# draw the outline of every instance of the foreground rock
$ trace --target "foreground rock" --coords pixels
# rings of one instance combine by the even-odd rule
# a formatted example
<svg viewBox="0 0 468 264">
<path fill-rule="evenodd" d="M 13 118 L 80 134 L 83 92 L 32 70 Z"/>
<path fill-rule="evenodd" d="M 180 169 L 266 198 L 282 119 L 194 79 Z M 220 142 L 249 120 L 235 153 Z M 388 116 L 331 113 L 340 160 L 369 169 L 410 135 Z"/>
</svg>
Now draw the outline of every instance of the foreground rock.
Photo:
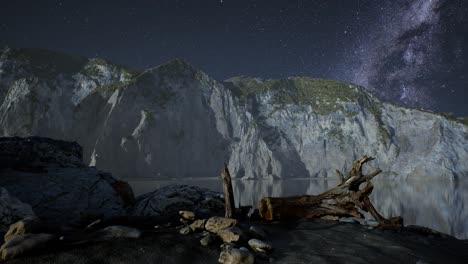
<svg viewBox="0 0 468 264">
<path fill-rule="evenodd" d="M 260 252 L 263 253 L 268 251 L 272 249 L 272 245 L 264 241 L 257 239 L 251 239 L 248 241 L 248 245 L 256 252 Z"/>
<path fill-rule="evenodd" d="M 156 190 L 150 193 L 137 197 L 133 211 L 133 215 L 138 216 L 153 216 L 177 214 L 181 211 L 188 211 L 203 215 L 223 214 L 224 206 L 224 201 L 219 193 L 207 189 L 194 186 L 180 185 L 169 185 Z M 189 216 L 193 219 L 194 217 Z"/>
<path fill-rule="evenodd" d="M 206 219 L 198 219 L 200 220 L 195 220 L 194 222 L 190 224 L 190 227 L 192 231 L 200 231 L 204 230 L 205 226 L 205 225 L 207 221 Z"/>
<path fill-rule="evenodd" d="M 237 220 L 229 218 L 220 217 L 216 217 L 216 216 L 208 219 L 205 225 L 205 229 L 213 233 L 217 233 L 220 230 L 224 228 L 235 226 L 237 224 Z"/>
<path fill-rule="evenodd" d="M 179 211 L 179 215 L 184 219 L 190 221 L 191 221 L 195 220 L 195 213 L 191 211 Z"/>
<path fill-rule="evenodd" d="M 273 246 L 274 250 L 268 253 L 268 257 L 257 258 L 256 252 L 255 263 L 353 263 L 381 263 L 385 264 L 408 263 L 444 263 L 465 264 L 468 257 L 468 241 L 431 234 L 427 235 L 404 228 L 401 232 L 370 230 L 364 226 L 356 224 L 318 220 L 291 222 L 287 224 L 270 224 L 261 226 L 268 234 L 268 241 Z M 176 229 L 170 229 L 163 232 L 150 232 L 138 239 L 120 239 L 93 244 L 58 252 L 50 248 L 45 254 L 10 260 L 8 264 L 85 263 L 101 263 L 105 264 L 116 263 L 140 263 L 144 264 L 163 263 L 216 263 L 220 258 L 219 246 L 205 247 L 200 244 L 200 237 L 195 235 L 181 236 Z"/>
<path fill-rule="evenodd" d="M 231 243 L 240 241 L 241 237 L 245 236 L 244 235 L 241 229 L 237 227 L 233 226 L 235 227 L 230 227 L 224 228 L 218 231 L 217 234 L 221 239 L 223 242 L 227 243 Z"/>
<path fill-rule="evenodd" d="M 8 226 L 17 221 L 21 219 L 30 217 L 34 217 L 35 215 L 30 205 L 22 202 L 18 199 L 10 195 L 5 188 L 0 188 L 0 230 L 4 231 L 7 230 Z"/>
<path fill-rule="evenodd" d="M 127 214 L 127 207 L 131 205 L 133 193 L 129 185 L 112 177 L 110 174 L 99 171 L 95 168 L 87 167 L 83 164 L 81 147 L 76 143 L 68 142 L 36 137 L 29 138 L 0 138 L 0 163 L 4 165 L 0 169 L 0 186 L 6 188 L 10 194 L 18 197 L 21 201 L 32 205 L 32 209 L 38 217 L 49 223 L 63 225 L 88 223 L 93 219 L 114 217 Z"/>
<path fill-rule="evenodd" d="M 254 262 L 254 255 L 248 251 L 248 250 L 235 248 L 229 245 L 224 247 L 220 254 L 220 258 L 219 256 L 218 262 L 224 264 L 253 264 Z"/>
</svg>

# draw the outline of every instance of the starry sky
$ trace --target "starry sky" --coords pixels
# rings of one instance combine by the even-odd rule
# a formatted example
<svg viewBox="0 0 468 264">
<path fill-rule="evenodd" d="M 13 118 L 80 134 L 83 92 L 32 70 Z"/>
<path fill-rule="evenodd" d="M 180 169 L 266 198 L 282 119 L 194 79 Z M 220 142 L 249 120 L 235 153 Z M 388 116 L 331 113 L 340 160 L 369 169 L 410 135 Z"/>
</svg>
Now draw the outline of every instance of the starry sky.
<svg viewBox="0 0 468 264">
<path fill-rule="evenodd" d="M 118 63 L 141 69 L 155 66 L 174 58 L 184 59 L 219 80 L 241 75 L 265 78 L 279 78 L 291 76 L 305 76 L 334 79 L 351 82 L 364 86 L 381 99 L 404 105 L 454 113 L 458 116 L 468 116 L 468 26 L 468 0 L 394 0 L 390 1 L 370 0 L 137 0 L 90 1 L 86 0 L 16 0 L 12 1 L 2 1 L 0 11 L 0 46 L 17 47 L 43 48 L 92 57 L 102 57 Z"/>
</svg>

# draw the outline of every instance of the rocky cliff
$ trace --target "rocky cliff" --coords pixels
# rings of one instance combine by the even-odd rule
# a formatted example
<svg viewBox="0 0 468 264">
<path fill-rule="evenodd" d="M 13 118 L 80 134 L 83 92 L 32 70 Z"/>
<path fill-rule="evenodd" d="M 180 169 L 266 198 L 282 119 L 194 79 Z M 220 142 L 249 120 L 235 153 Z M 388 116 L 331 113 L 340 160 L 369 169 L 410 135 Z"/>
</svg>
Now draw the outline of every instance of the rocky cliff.
<svg viewBox="0 0 468 264">
<path fill-rule="evenodd" d="M 132 190 L 126 182 L 117 180 L 109 174 L 87 166 L 82 161 L 82 148 L 76 143 L 37 137 L 20 138 L 16 137 L 6 138 L 0 136 L 0 229 L 28 216 L 35 215 L 48 223 L 59 225 L 76 225 L 83 224 L 98 218 L 106 219 L 116 216 L 126 215 L 129 208 L 133 206 L 134 198 Z"/>
<path fill-rule="evenodd" d="M 144 71 L 136 71 L 99 59 L 89 59 L 40 50 L 6 49 L 1 52 L 0 63 L 0 136 L 23 136 L 36 135 L 75 141 L 82 145 L 84 161 L 121 178 L 153 177 L 158 178 L 209 177 L 218 176 L 222 163 L 227 161 L 234 177 L 252 178 L 334 177 L 334 169 L 347 170 L 351 161 L 364 154 L 378 157 L 375 164 L 381 167 L 388 177 L 468 177 L 468 120 L 423 110 L 411 109 L 382 102 L 362 88 L 355 85 L 327 80 L 298 77 L 274 80 L 238 77 L 219 82 L 179 59 Z"/>
</svg>

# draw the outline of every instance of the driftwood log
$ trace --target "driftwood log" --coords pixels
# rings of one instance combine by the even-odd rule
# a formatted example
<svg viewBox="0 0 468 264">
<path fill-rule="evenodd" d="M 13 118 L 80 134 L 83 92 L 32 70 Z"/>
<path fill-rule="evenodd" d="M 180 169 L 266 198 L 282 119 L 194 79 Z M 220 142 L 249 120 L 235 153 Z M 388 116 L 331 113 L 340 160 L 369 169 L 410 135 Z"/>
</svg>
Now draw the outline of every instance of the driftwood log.
<svg viewBox="0 0 468 264">
<path fill-rule="evenodd" d="M 231 176 L 228 167 L 226 163 L 224 163 L 224 167 L 221 174 L 223 182 L 223 189 L 225 201 L 225 217 L 228 218 L 233 218 L 235 215 L 235 207 L 233 190 L 232 185 Z"/>
<path fill-rule="evenodd" d="M 307 195 L 275 198 L 271 197 L 262 198 L 259 203 L 259 212 L 261 217 L 267 221 L 278 220 L 282 220 L 294 218 L 316 218 L 324 216 L 352 217 L 361 218 L 365 216 L 358 210 L 360 209 L 371 214 L 379 224 L 378 228 L 389 229 L 400 229 L 403 225 L 403 220 L 400 216 L 387 219 L 378 213 L 370 201 L 369 196 L 373 189 L 371 179 L 382 172 L 380 168 L 369 174 L 362 174 L 362 166 L 375 158 L 365 156 L 360 159 L 353 162 L 353 167 L 346 177 L 337 169 L 337 175 L 341 182 L 338 186 L 318 195 Z M 361 190 L 360 187 L 364 183 L 366 184 Z"/>
</svg>

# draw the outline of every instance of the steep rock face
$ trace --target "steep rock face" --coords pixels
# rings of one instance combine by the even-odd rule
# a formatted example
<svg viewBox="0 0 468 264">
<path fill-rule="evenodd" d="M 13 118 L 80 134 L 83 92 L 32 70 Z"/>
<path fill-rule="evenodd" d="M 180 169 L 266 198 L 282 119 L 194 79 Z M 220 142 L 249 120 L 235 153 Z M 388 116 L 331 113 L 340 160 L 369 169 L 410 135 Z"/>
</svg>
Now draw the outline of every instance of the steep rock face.
<svg viewBox="0 0 468 264">
<path fill-rule="evenodd" d="M 75 106 L 85 97 L 97 88 L 112 84 L 119 81 L 125 82 L 131 79 L 132 72 L 99 59 L 90 59 L 62 54 L 43 50 L 27 49 L 5 49 L 0 55 L 0 135 L 7 136 L 25 136 L 34 135 L 73 140 L 77 135 L 73 131 Z"/>
<path fill-rule="evenodd" d="M 91 158 L 91 164 L 107 170 L 117 170 L 122 177 L 144 176 L 149 177 L 211 177 L 219 174 L 219 166 L 229 159 L 231 142 L 234 134 L 237 133 L 239 121 L 238 112 L 227 90 L 220 84 L 181 61 L 174 61 L 159 67 L 148 70 L 124 89 L 115 89 L 106 104 L 111 108 L 103 116 L 104 125 L 97 135 L 96 142 Z M 101 97 L 102 93 L 95 93 L 87 100 L 99 100 L 94 97 Z"/>
<path fill-rule="evenodd" d="M 91 168 L 84 165 L 81 159 L 82 149 L 77 143 L 53 140 L 45 138 L 34 137 L 30 138 L 0 138 L 0 186 L 9 191 L 6 195 L 2 194 L 3 202 L 8 193 L 31 205 L 34 212 L 37 216 L 48 222 L 56 224 L 77 224 L 98 218 L 106 218 L 114 216 L 126 215 L 128 203 L 134 198 L 128 186 L 112 177 L 110 174 L 99 171 L 95 168 Z M 15 206 L 19 201 L 10 205 Z"/>
<path fill-rule="evenodd" d="M 374 165 L 381 167 L 390 176 L 413 177 L 468 175 L 468 166 L 462 161 L 468 157 L 468 138 L 466 122 L 462 120 L 450 120 L 441 115 L 419 110 L 401 107 L 381 102 L 363 89 L 354 85 L 325 80 L 305 78 L 291 78 L 280 80 L 269 80 L 265 81 L 251 78 L 232 78 L 225 83 L 237 96 L 239 104 L 245 104 L 247 109 L 254 114 L 254 126 L 258 127 L 258 134 L 268 145 L 268 150 L 272 152 L 275 158 L 268 161 L 268 167 L 272 168 L 273 176 L 293 176 L 304 175 L 334 177 L 334 168 L 346 171 L 354 160 L 362 153 L 379 156 Z M 252 140 L 239 145 L 240 151 L 234 151 L 231 160 L 240 160 L 233 166 L 245 164 L 243 160 L 258 141 Z M 296 168 L 305 167 L 307 173 L 296 173 L 287 166 L 291 164 Z M 250 150 L 243 153 L 242 149 Z M 256 164 L 263 162 L 258 160 Z"/>
<path fill-rule="evenodd" d="M 30 56 L 26 67 L 19 58 L 23 51 L 6 50 L 0 59 L 0 135 L 45 135 L 60 139 L 75 140 L 84 146 L 83 155 L 85 162 L 111 172 L 120 178 L 173 178 L 218 176 L 223 162 L 228 161 L 233 177 L 254 178 L 273 178 L 334 176 L 334 169 L 347 170 L 354 159 L 363 154 L 378 156 L 374 165 L 381 167 L 389 177 L 468 176 L 468 133 L 466 120 L 451 118 L 426 111 L 401 107 L 381 102 L 361 87 L 334 81 L 306 78 L 290 78 L 278 80 L 266 80 L 238 77 L 220 83 L 180 60 L 175 60 L 139 74 L 108 63 L 95 64 L 101 60 L 74 59 L 62 55 L 60 62 L 67 61 L 73 66 L 39 68 L 43 63 L 34 56 Z"/>
</svg>

